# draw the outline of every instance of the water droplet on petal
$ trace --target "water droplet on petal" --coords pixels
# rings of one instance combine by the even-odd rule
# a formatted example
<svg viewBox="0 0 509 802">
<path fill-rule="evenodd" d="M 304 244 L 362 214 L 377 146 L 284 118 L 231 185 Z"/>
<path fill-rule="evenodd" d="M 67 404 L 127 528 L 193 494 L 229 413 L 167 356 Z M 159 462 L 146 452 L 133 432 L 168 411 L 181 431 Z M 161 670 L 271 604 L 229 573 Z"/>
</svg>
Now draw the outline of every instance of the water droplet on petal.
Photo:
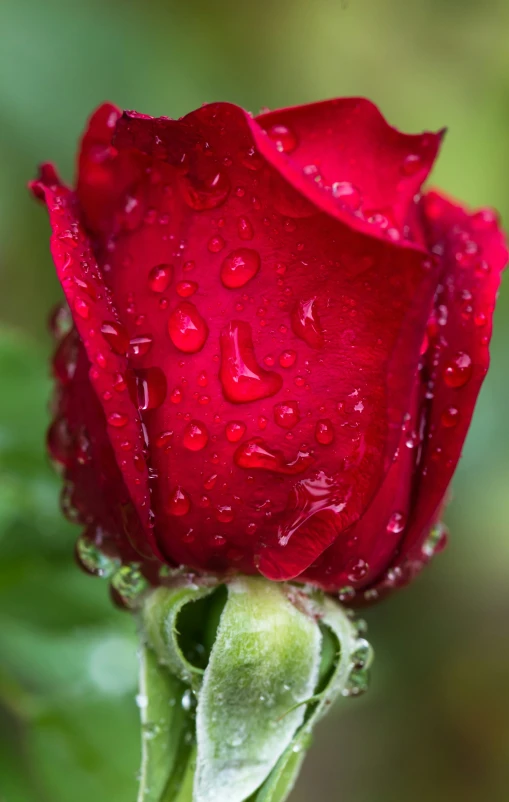
<svg viewBox="0 0 509 802">
<path fill-rule="evenodd" d="M 359 582 L 365 577 L 369 570 L 369 564 L 364 560 L 359 558 L 351 562 L 347 567 L 347 576 L 349 581 L 354 582 Z"/>
<path fill-rule="evenodd" d="M 297 401 L 286 401 L 278 404 L 274 406 L 274 419 L 276 424 L 282 428 L 289 429 L 293 428 L 298 423 L 300 419 L 299 409 Z"/>
<path fill-rule="evenodd" d="M 402 170 L 405 175 L 410 176 L 415 174 L 421 169 L 422 165 L 422 160 L 420 154 L 408 154 L 403 160 L 402 166 Z"/>
<path fill-rule="evenodd" d="M 171 447 L 173 439 L 173 431 L 168 430 L 162 432 L 156 437 L 155 444 L 157 448 L 160 448 L 165 450 Z"/>
<path fill-rule="evenodd" d="M 188 423 L 183 434 L 183 445 L 188 449 L 192 451 L 198 451 L 203 449 L 207 444 L 209 435 L 206 426 L 199 421 L 193 420 Z"/>
<path fill-rule="evenodd" d="M 112 576 L 119 567 L 119 560 L 104 553 L 86 531 L 78 539 L 76 546 L 76 556 L 81 565 L 90 573 L 103 578 L 108 578 Z"/>
<path fill-rule="evenodd" d="M 196 211 L 201 211 L 216 208 L 226 201 L 230 191 L 230 182 L 228 176 L 225 172 L 218 170 L 205 179 L 200 179 L 195 176 L 187 175 L 179 177 L 179 184 L 182 195 L 185 201 L 189 207 Z"/>
<path fill-rule="evenodd" d="M 138 599 L 148 586 L 148 582 L 140 571 L 139 565 L 132 563 L 119 568 L 113 576 L 111 582 L 112 586 L 127 607 L 135 606 Z"/>
<path fill-rule="evenodd" d="M 280 124 L 273 124 L 267 131 L 267 135 L 274 143 L 277 150 L 282 153 L 290 153 L 297 147 L 297 139 L 295 135 L 287 126 Z"/>
<path fill-rule="evenodd" d="M 114 321 L 105 321 L 102 325 L 100 331 L 104 338 L 111 348 L 114 353 L 121 355 L 125 355 L 129 347 L 129 337 L 123 325 Z"/>
<path fill-rule="evenodd" d="M 177 294 L 181 297 L 185 298 L 189 297 L 195 293 L 198 288 L 198 284 L 193 281 L 186 281 L 184 280 L 177 283 L 176 288 Z"/>
<path fill-rule="evenodd" d="M 253 438 L 238 447 L 234 455 L 234 460 L 238 466 L 250 470 L 260 469 L 283 475 L 296 475 L 302 473 L 314 462 L 314 458 L 307 452 L 300 450 L 294 460 L 288 461 L 281 450 L 271 449 L 261 438 Z"/>
<path fill-rule="evenodd" d="M 332 191 L 333 197 L 339 200 L 342 205 L 353 211 L 357 211 L 360 207 L 362 203 L 362 196 L 359 189 L 351 183 L 347 181 L 343 181 L 341 182 L 336 182 L 332 184 Z"/>
<path fill-rule="evenodd" d="M 256 171 L 260 170 L 264 163 L 264 160 L 254 147 L 250 147 L 248 150 L 244 151 L 241 155 L 241 161 L 244 166 L 248 169 L 252 171 Z"/>
<path fill-rule="evenodd" d="M 306 342 L 311 347 L 317 349 L 322 348 L 324 344 L 323 332 L 321 328 L 320 321 L 315 306 L 316 298 L 312 298 L 308 300 L 302 300 L 298 302 L 292 313 L 291 318 L 292 329 L 295 335 Z"/>
<path fill-rule="evenodd" d="M 458 424 L 460 416 L 459 411 L 456 407 L 450 406 L 443 411 L 441 417 L 441 422 L 444 427 L 449 428 L 453 428 Z"/>
<path fill-rule="evenodd" d="M 465 385 L 469 380 L 472 374 L 472 361 L 469 355 L 463 352 L 458 352 L 447 364 L 444 370 L 444 380 L 446 385 L 452 388 L 459 388 Z"/>
<path fill-rule="evenodd" d="M 404 529 L 406 525 L 406 517 L 402 512 L 394 511 L 390 517 L 386 527 L 387 532 L 391 534 L 397 534 L 401 533 Z"/>
<path fill-rule="evenodd" d="M 249 240 L 253 239 L 254 233 L 253 228 L 248 218 L 244 216 L 240 216 L 238 220 L 237 228 L 240 239 L 245 240 Z"/>
<path fill-rule="evenodd" d="M 225 429 L 226 437 L 228 441 L 233 443 L 239 441 L 243 436 L 246 430 L 246 426 L 243 422 L 239 421 L 229 421 L 226 425 Z"/>
<path fill-rule="evenodd" d="M 282 387 L 282 378 L 278 373 L 261 368 L 256 361 L 250 325 L 245 321 L 233 321 L 222 330 L 220 339 L 221 347 L 221 364 L 219 376 L 225 397 L 235 403 L 240 403 L 258 400 L 275 395 Z"/>
<path fill-rule="evenodd" d="M 168 321 L 168 329 L 169 335 L 174 345 L 181 351 L 185 353 L 195 353 L 202 349 L 208 336 L 208 327 L 195 305 L 190 302 L 183 301 L 173 310 Z"/>
<path fill-rule="evenodd" d="M 241 248 L 233 251 L 224 259 L 221 268 L 221 279 L 224 286 L 231 289 L 235 289 L 243 286 L 256 275 L 260 267 L 260 257 L 257 251 L 251 249 Z"/>
<path fill-rule="evenodd" d="M 132 356 L 143 356 L 148 353 L 152 345 L 153 341 L 153 337 L 150 335 L 141 335 L 131 339 L 129 343 L 129 354 Z"/>
<path fill-rule="evenodd" d="M 216 508 L 216 518 L 219 522 L 224 523 L 232 522 L 235 516 L 231 506 L 227 505 L 222 505 L 217 507 Z"/>
<path fill-rule="evenodd" d="M 52 423 L 47 434 L 47 445 L 51 458 L 62 465 L 68 465 L 71 460 L 73 443 L 67 420 L 62 417 L 58 417 Z"/>
<path fill-rule="evenodd" d="M 150 271 L 148 280 L 150 289 L 156 293 L 163 293 L 168 287 L 172 279 L 173 273 L 173 267 L 169 264 L 161 264 L 153 267 Z"/>
<path fill-rule="evenodd" d="M 88 319 L 90 315 L 90 307 L 89 303 L 82 298 L 77 295 L 74 300 L 74 309 L 77 314 L 83 319 Z"/>
<path fill-rule="evenodd" d="M 297 353 L 293 350 L 286 350 L 280 355 L 279 360 L 279 364 L 284 368 L 288 368 L 292 367 L 295 363 L 297 357 Z"/>
<path fill-rule="evenodd" d="M 121 428 L 127 425 L 129 419 L 127 415 L 122 413 L 114 412 L 108 416 L 107 420 L 110 425 L 116 428 Z"/>
<path fill-rule="evenodd" d="M 166 502 L 165 508 L 168 513 L 175 516 L 182 516 L 188 513 L 191 506 L 191 502 L 188 493 L 179 486 L 177 486 L 170 494 Z"/>
<path fill-rule="evenodd" d="M 145 410 L 154 409 L 162 405 L 165 399 L 167 390 L 167 384 L 164 372 L 158 367 L 151 367 L 146 369 L 130 370 L 127 373 L 127 381 L 130 397 L 134 404 L 141 410 Z"/>
<path fill-rule="evenodd" d="M 315 437 L 318 443 L 325 445 L 330 445 L 333 441 L 335 436 L 334 431 L 334 427 L 330 419 L 322 419 L 317 421 L 315 429 Z"/>
<path fill-rule="evenodd" d="M 208 250 L 212 253 L 217 253 L 221 251 L 225 246 L 225 242 L 223 238 L 219 235 L 210 238 L 207 245 Z"/>
</svg>

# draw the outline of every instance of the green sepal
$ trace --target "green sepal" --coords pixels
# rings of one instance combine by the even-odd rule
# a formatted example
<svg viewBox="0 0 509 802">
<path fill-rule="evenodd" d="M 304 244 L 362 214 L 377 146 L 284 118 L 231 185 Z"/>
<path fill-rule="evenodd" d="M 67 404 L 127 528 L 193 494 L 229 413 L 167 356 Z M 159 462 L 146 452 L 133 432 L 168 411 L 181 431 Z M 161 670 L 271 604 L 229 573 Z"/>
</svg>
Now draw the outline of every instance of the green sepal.
<svg viewBox="0 0 509 802">
<path fill-rule="evenodd" d="M 194 585 L 174 588 L 161 587 L 152 592 L 146 600 L 142 610 L 142 628 L 146 638 L 156 653 L 160 662 L 166 666 L 170 672 L 176 676 L 183 682 L 195 689 L 200 686 L 204 670 L 188 660 L 181 648 L 177 624 L 179 616 L 187 604 L 194 603 L 215 591 L 215 587 Z"/>
<path fill-rule="evenodd" d="M 140 679 L 138 703 L 140 709 L 142 757 L 138 802 L 161 802 L 161 797 L 176 766 L 179 756 L 181 740 L 186 731 L 192 733 L 192 722 L 180 703 L 185 690 L 183 683 L 161 666 L 155 652 L 143 644 L 139 650 L 140 672 Z"/>
<path fill-rule="evenodd" d="M 312 696 L 318 680 L 322 638 L 320 628 L 315 619 L 295 606 L 287 597 L 287 587 L 256 578 L 241 577 L 231 581 L 228 586 L 228 599 L 222 613 L 215 641 L 199 694 L 196 721 L 197 745 L 198 750 L 193 802 L 242 802 L 250 797 L 264 782 L 290 743 L 303 721 L 306 710 L 305 701 Z"/>
<path fill-rule="evenodd" d="M 318 604 L 321 615 L 320 619 L 322 627 L 327 628 L 327 633 L 323 640 L 321 678 L 325 674 L 330 663 L 330 643 L 335 642 L 335 653 L 333 657 L 333 667 L 329 674 L 325 688 L 311 701 L 305 721 L 280 759 L 269 777 L 258 792 L 253 798 L 252 802 L 284 802 L 288 797 L 295 784 L 302 763 L 310 743 L 314 726 L 326 713 L 334 701 L 341 695 L 358 695 L 361 677 L 365 680 L 372 658 L 372 651 L 367 641 L 358 637 L 357 629 L 348 615 L 338 604 L 328 597 L 323 597 Z"/>
<path fill-rule="evenodd" d="M 139 802 L 242 802 L 283 802 L 289 797 L 311 739 L 312 729 L 338 696 L 358 696 L 367 686 L 367 671 L 372 655 L 369 644 L 360 636 L 351 614 L 331 598 L 309 587 L 269 582 L 261 578 L 236 577 L 222 585 L 202 586 L 191 584 L 156 589 L 145 599 L 141 613 L 142 634 L 149 647 L 141 654 L 146 676 L 146 701 L 142 685 L 142 721 L 150 737 L 160 705 L 166 708 L 158 722 L 157 737 L 145 739 Z M 167 707 L 178 709 L 170 716 Z"/>
</svg>

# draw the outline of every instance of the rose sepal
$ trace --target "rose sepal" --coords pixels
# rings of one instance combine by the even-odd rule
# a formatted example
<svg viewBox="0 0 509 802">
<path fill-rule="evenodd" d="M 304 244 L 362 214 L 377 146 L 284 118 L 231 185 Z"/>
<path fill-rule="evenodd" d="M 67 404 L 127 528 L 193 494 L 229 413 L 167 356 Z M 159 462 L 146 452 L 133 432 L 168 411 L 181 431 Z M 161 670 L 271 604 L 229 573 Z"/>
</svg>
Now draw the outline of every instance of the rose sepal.
<svg viewBox="0 0 509 802">
<path fill-rule="evenodd" d="M 141 630 L 143 638 L 142 667 L 150 666 L 153 674 L 142 676 L 142 722 L 152 704 L 146 678 L 152 677 L 159 704 L 185 709 L 171 736 L 180 745 L 171 744 L 166 768 L 150 766 L 150 761 L 164 762 L 164 735 L 157 738 L 154 744 L 143 741 L 141 788 L 147 785 L 147 775 L 158 777 L 157 789 L 139 796 L 138 802 L 217 802 L 227 797 L 229 802 L 283 802 L 292 789 L 316 723 L 339 695 L 355 695 L 365 688 L 365 676 L 371 657 L 370 648 L 345 610 L 338 603 L 311 588 L 244 576 L 234 578 L 225 585 L 160 588 L 144 597 L 140 612 Z M 160 692 L 167 687 L 170 698 L 163 703 Z M 194 632 L 190 640 L 184 626 Z M 173 684 L 164 684 L 169 673 Z M 196 627 L 197 613 L 203 627 Z"/>
</svg>

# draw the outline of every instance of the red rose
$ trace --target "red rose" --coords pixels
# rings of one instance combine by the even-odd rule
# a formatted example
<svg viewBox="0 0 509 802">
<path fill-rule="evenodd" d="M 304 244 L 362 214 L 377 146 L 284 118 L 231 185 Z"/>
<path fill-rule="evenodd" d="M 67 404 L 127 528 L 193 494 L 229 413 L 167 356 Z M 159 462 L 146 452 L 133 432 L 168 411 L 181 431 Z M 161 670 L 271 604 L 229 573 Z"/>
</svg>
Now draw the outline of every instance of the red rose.
<svg viewBox="0 0 509 802">
<path fill-rule="evenodd" d="M 160 561 L 203 571 L 257 573 L 276 580 L 299 578 L 359 601 L 408 580 L 431 555 L 430 530 L 435 525 L 469 425 L 477 394 L 487 369 L 493 305 L 507 251 L 495 215 L 485 210 L 473 214 L 436 193 L 419 194 L 439 148 L 442 134 L 403 135 L 388 125 L 370 102 L 345 98 L 252 117 L 229 103 L 210 104 L 179 120 L 157 119 L 105 105 L 93 115 L 82 143 L 76 190 L 66 188 L 47 164 L 32 189 L 48 206 L 52 228 L 52 254 L 75 324 L 60 342 L 53 366 L 58 388 L 57 415 L 49 436 L 50 453 L 65 467 L 65 505 L 86 527 L 86 538 L 125 561 L 141 561 L 143 572 L 156 583 Z"/>
</svg>

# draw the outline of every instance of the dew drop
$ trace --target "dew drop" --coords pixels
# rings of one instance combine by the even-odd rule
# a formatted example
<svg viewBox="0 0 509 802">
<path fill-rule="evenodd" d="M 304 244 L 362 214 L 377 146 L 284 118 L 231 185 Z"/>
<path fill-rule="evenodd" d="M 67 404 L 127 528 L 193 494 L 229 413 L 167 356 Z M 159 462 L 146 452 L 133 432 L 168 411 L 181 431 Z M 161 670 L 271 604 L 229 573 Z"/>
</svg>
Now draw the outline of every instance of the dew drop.
<svg viewBox="0 0 509 802">
<path fill-rule="evenodd" d="M 209 438 L 208 431 L 205 425 L 199 421 L 193 420 L 188 423 L 184 430 L 182 442 L 184 446 L 191 451 L 198 451 L 203 449 L 206 445 Z"/>
<path fill-rule="evenodd" d="M 332 191 L 333 197 L 340 201 L 341 205 L 342 205 L 353 211 L 357 211 L 360 207 L 362 203 L 362 196 L 359 189 L 350 182 L 346 181 L 336 182 L 332 184 Z"/>
<path fill-rule="evenodd" d="M 234 443 L 239 441 L 243 436 L 246 430 L 246 426 L 243 422 L 239 421 L 230 421 L 226 424 L 225 431 L 226 437 L 228 441 Z"/>
<path fill-rule="evenodd" d="M 203 180 L 195 176 L 187 175 L 179 177 L 179 184 L 180 190 L 185 201 L 189 207 L 196 211 L 201 211 L 216 208 L 226 201 L 230 191 L 230 182 L 228 176 L 224 171 L 219 170 Z"/>
<path fill-rule="evenodd" d="M 191 502 L 188 493 L 179 486 L 177 486 L 171 493 L 168 498 L 166 504 L 166 511 L 170 514 L 176 516 L 182 516 L 188 513 L 191 506 Z"/>
<path fill-rule="evenodd" d="M 415 174 L 421 169 L 422 165 L 422 160 L 419 154 L 408 154 L 403 160 L 402 166 L 402 170 L 405 175 L 410 176 Z"/>
<path fill-rule="evenodd" d="M 369 570 L 369 564 L 364 560 L 359 558 L 350 563 L 347 567 L 347 577 L 350 582 L 358 582 L 362 580 L 367 574 Z"/>
<path fill-rule="evenodd" d="M 220 505 L 222 506 L 217 506 L 215 512 L 217 520 L 222 523 L 227 523 L 232 522 L 235 516 L 231 506 L 227 505 Z"/>
<path fill-rule="evenodd" d="M 251 171 L 256 171 L 260 170 L 263 165 L 263 159 L 254 147 L 250 147 L 249 149 L 241 153 L 241 161 L 244 166 Z"/>
<path fill-rule="evenodd" d="M 172 279 L 173 273 L 173 267 L 169 264 L 161 264 L 153 267 L 150 271 L 148 280 L 150 289 L 156 293 L 163 293 L 168 287 Z"/>
<path fill-rule="evenodd" d="M 267 135 L 272 141 L 279 152 L 289 154 L 297 147 L 297 139 L 295 135 L 287 126 L 280 124 L 273 124 L 267 131 Z"/>
<path fill-rule="evenodd" d="M 113 576 L 111 582 L 112 586 L 127 607 L 136 606 L 138 599 L 147 588 L 149 584 L 141 572 L 139 565 L 134 563 L 120 567 Z M 142 696 L 137 702 L 143 704 L 144 700 Z"/>
<path fill-rule="evenodd" d="M 169 318 L 168 323 L 168 333 L 174 345 L 181 351 L 185 353 L 196 353 L 202 349 L 206 341 L 208 334 L 208 327 L 204 319 L 202 318 L 195 305 L 190 302 L 183 301 L 174 309 Z"/>
<path fill-rule="evenodd" d="M 256 275 L 260 267 L 260 257 L 257 251 L 245 248 L 241 248 L 230 252 L 221 265 L 221 280 L 224 286 L 231 289 L 242 287 Z"/>
<path fill-rule="evenodd" d="M 442 425 L 446 428 L 454 428 L 458 424 L 459 420 L 459 411 L 455 406 L 450 406 L 443 411 L 441 417 L 441 421 Z"/>
<path fill-rule="evenodd" d="M 67 465 L 70 461 L 72 453 L 72 438 L 66 418 L 58 417 L 52 423 L 47 434 L 47 445 L 51 458 L 62 465 Z"/>
<path fill-rule="evenodd" d="M 171 447 L 173 439 L 173 431 L 168 430 L 162 432 L 156 437 L 155 442 L 156 447 L 165 450 Z"/>
<path fill-rule="evenodd" d="M 213 489 L 216 483 L 218 477 L 217 474 L 212 474 L 212 475 L 208 477 L 208 479 L 204 481 L 203 485 L 204 489 L 209 490 Z"/>
<path fill-rule="evenodd" d="M 103 578 L 108 578 L 112 576 L 119 567 L 119 560 L 104 553 L 89 535 L 86 531 L 78 539 L 76 546 L 76 555 L 80 564 L 90 573 Z"/>
<path fill-rule="evenodd" d="M 253 438 L 238 447 L 234 455 L 234 460 L 238 466 L 250 470 L 260 469 L 283 475 L 296 475 L 302 473 L 314 462 L 314 458 L 307 452 L 300 450 L 293 461 L 287 461 L 282 451 L 270 449 L 261 438 Z"/>
<path fill-rule="evenodd" d="M 394 511 L 391 515 L 387 524 L 386 527 L 387 532 L 391 534 L 400 534 L 404 529 L 406 525 L 406 516 L 402 513 L 398 511 Z"/>
<path fill-rule="evenodd" d="M 86 320 L 90 317 L 90 308 L 89 303 L 79 296 L 76 296 L 74 300 L 74 309 L 78 316 Z"/>
<path fill-rule="evenodd" d="M 247 322 L 237 320 L 233 321 L 222 330 L 220 339 L 221 349 L 221 363 L 219 375 L 224 395 L 230 402 L 241 403 L 257 400 L 275 395 L 282 387 L 282 377 L 274 371 L 267 371 L 259 366 L 255 356 L 251 328 Z"/>
<path fill-rule="evenodd" d="M 77 438 L 75 450 L 76 461 L 81 465 L 85 465 L 91 461 L 91 443 L 84 429 L 81 430 Z"/>
<path fill-rule="evenodd" d="M 122 413 L 114 412 L 108 416 L 107 420 L 110 425 L 116 428 L 121 428 L 127 425 L 129 419 L 127 415 Z"/>
<path fill-rule="evenodd" d="M 472 361 L 470 356 L 463 352 L 458 352 L 448 363 L 444 370 L 444 380 L 446 385 L 452 388 L 459 388 L 465 385 L 469 380 L 472 374 Z"/>
<path fill-rule="evenodd" d="M 330 419 L 321 419 L 317 421 L 315 429 L 315 437 L 318 443 L 325 445 L 329 445 L 333 442 L 335 434 L 333 425 Z"/>
<path fill-rule="evenodd" d="M 210 238 L 207 245 L 209 252 L 214 253 L 218 253 L 224 248 L 225 244 L 224 238 L 219 235 L 217 235 Z"/>
<path fill-rule="evenodd" d="M 176 286 L 176 291 L 179 296 L 185 298 L 192 296 L 196 292 L 198 288 L 198 284 L 196 282 L 183 280 L 178 282 Z"/>
<path fill-rule="evenodd" d="M 238 220 L 237 227 L 239 237 L 243 240 L 252 240 L 254 235 L 253 228 L 248 218 L 244 216 L 240 216 Z"/>
<path fill-rule="evenodd" d="M 100 328 L 100 332 L 114 353 L 121 355 L 125 355 L 129 347 L 129 338 L 127 332 L 122 324 L 112 321 L 105 321 Z"/>
<path fill-rule="evenodd" d="M 154 409 L 162 405 L 166 397 L 167 389 L 167 384 L 164 372 L 158 367 L 151 367 L 145 369 L 129 370 L 126 375 L 128 388 L 131 399 L 136 406 L 141 410 L 147 410 Z"/>
<path fill-rule="evenodd" d="M 148 353 L 152 345 L 153 341 L 153 337 L 150 335 L 141 335 L 131 339 L 129 343 L 129 354 L 132 356 L 143 356 Z"/>
<path fill-rule="evenodd" d="M 277 425 L 285 429 L 291 429 L 299 422 L 300 418 L 298 403 L 297 401 L 288 401 L 286 402 L 280 403 L 274 406 L 274 420 Z"/>
<path fill-rule="evenodd" d="M 291 315 L 291 321 L 292 329 L 295 335 L 306 342 L 309 346 L 315 349 L 323 348 L 324 342 L 323 332 L 321 328 L 320 321 L 315 306 L 316 298 L 312 298 L 308 300 L 302 300 L 298 302 Z"/>
<path fill-rule="evenodd" d="M 297 353 L 293 350 L 286 350 L 280 355 L 279 360 L 279 364 L 284 368 L 288 368 L 292 367 L 295 363 L 297 357 Z"/>
</svg>

